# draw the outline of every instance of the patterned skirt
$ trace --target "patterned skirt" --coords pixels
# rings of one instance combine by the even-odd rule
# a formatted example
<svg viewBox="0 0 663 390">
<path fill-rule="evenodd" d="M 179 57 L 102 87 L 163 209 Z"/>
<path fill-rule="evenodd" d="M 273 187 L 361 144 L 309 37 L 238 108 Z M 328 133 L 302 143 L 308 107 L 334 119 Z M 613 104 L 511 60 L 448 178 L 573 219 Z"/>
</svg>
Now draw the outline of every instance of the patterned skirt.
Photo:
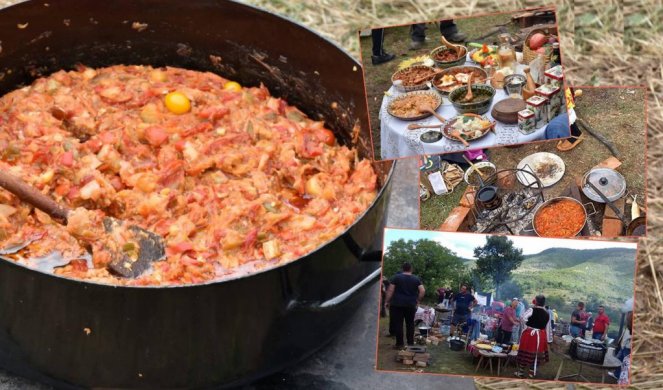
<svg viewBox="0 0 663 390">
<path fill-rule="evenodd" d="M 547 335 L 545 329 L 536 329 L 527 327 L 522 333 L 520 337 L 520 342 L 516 359 L 517 363 L 522 366 L 534 366 L 536 371 L 536 367 L 549 361 L 549 357 L 547 339 Z"/>
</svg>

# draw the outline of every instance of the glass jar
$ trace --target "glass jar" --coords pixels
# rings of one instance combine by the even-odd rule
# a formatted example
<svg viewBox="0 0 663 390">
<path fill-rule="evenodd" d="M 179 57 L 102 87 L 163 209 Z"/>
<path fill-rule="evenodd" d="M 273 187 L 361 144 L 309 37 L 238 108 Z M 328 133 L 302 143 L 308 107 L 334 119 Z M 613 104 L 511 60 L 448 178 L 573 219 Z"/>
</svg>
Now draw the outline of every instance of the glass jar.
<svg viewBox="0 0 663 390">
<path fill-rule="evenodd" d="M 511 70 L 515 72 L 517 64 L 517 59 L 514 47 L 510 44 L 510 35 L 505 33 L 499 36 L 500 42 L 498 49 L 498 60 L 500 68 L 511 68 Z"/>
</svg>

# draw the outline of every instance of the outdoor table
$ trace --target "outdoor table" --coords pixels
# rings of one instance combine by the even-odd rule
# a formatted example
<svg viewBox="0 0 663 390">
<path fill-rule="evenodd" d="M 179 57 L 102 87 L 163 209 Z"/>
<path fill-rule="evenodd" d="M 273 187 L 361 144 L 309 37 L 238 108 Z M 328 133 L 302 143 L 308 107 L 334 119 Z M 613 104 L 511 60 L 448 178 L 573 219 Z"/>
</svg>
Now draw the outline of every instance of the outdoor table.
<svg viewBox="0 0 663 390">
<path fill-rule="evenodd" d="M 559 380 L 571 378 L 577 378 L 581 379 L 586 382 L 590 382 L 587 378 L 582 375 L 582 370 L 584 365 L 591 367 L 597 368 L 601 370 L 602 378 L 601 383 L 605 383 L 605 375 L 606 371 L 615 369 L 620 367 L 622 364 L 607 364 L 609 365 L 592 363 L 574 359 L 566 353 L 556 353 L 562 357 L 555 379 L 555 380 Z M 560 376 L 563 368 L 564 362 L 567 360 L 573 361 L 579 364 L 578 373 L 561 377 Z"/>
<path fill-rule="evenodd" d="M 517 351 L 511 351 L 507 354 L 502 352 L 498 353 L 487 350 L 480 349 L 476 347 L 476 340 L 471 342 L 467 345 L 466 350 L 472 354 L 472 356 L 479 359 L 478 363 L 474 371 L 477 372 L 481 365 L 483 363 L 489 366 L 491 375 L 493 371 L 493 365 L 492 363 L 493 359 L 497 360 L 497 375 L 500 376 L 501 368 L 506 367 L 509 361 L 517 356 Z"/>
<path fill-rule="evenodd" d="M 517 356 L 517 351 L 510 351 L 508 354 L 503 352 L 499 353 L 480 349 L 476 349 L 479 355 L 479 361 L 476 367 L 475 372 L 477 372 L 483 361 L 487 361 L 490 371 L 491 376 L 493 372 L 493 367 L 492 362 L 494 358 L 497 362 L 497 376 L 501 376 L 501 367 L 506 368 L 509 361 Z"/>
<path fill-rule="evenodd" d="M 460 141 L 450 140 L 444 137 L 435 143 L 425 143 L 420 140 L 420 135 L 433 129 L 423 129 L 411 130 L 407 129 L 408 125 L 414 123 L 429 125 L 436 125 L 440 122 L 433 116 L 417 121 L 403 121 L 392 116 L 387 112 L 387 108 L 392 99 L 402 94 L 393 85 L 383 99 L 380 110 L 381 134 L 381 159 L 390 159 L 427 154 L 437 154 L 457 152 L 479 149 L 501 145 L 510 145 L 524 143 L 544 139 L 546 125 L 541 126 L 531 133 L 526 135 L 520 132 L 517 124 L 507 124 L 496 121 L 495 132 L 489 131 L 487 135 L 474 141 L 469 141 L 471 146 L 465 147 Z M 460 114 L 456 110 L 446 96 L 443 97 L 443 104 L 435 111 L 447 120 Z M 494 121 L 491 114 L 492 107 L 498 102 L 508 97 L 502 88 L 496 90 L 491 107 L 485 115 L 489 120 Z M 524 65 L 518 64 L 516 73 L 523 74 Z M 476 65 L 469 58 L 469 53 L 466 65 Z"/>
</svg>

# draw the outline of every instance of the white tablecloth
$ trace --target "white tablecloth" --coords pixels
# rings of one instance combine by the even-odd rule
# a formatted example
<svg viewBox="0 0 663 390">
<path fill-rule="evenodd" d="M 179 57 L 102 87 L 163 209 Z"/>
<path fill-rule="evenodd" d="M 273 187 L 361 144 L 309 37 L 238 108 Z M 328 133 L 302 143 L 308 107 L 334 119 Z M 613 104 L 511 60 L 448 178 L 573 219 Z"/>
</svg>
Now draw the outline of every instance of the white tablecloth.
<svg viewBox="0 0 663 390">
<path fill-rule="evenodd" d="M 427 155 L 448 153 L 487 148 L 491 147 L 524 143 L 545 139 L 545 125 L 526 135 L 520 132 L 517 124 L 511 125 L 496 121 L 495 133 L 491 132 L 479 139 L 470 142 L 470 147 L 465 147 L 461 142 L 450 140 L 444 137 L 435 143 L 425 143 L 420 140 L 420 135 L 428 131 L 437 129 L 426 129 L 408 130 L 407 125 L 414 123 L 432 125 L 440 124 L 438 120 L 433 116 L 417 121 L 403 121 L 392 116 L 387 112 L 387 108 L 392 99 L 402 94 L 392 86 L 383 99 L 380 111 L 381 131 L 381 159 L 390 159 L 427 154 Z M 436 112 L 446 119 L 459 115 L 445 94 L 441 105 Z M 508 97 L 503 89 L 497 89 L 490 109 L 485 115 L 489 120 L 494 121 L 490 113 L 494 104 Z M 517 73 L 523 74 L 524 65 L 518 65 Z M 475 65 L 468 57 L 467 65 Z"/>
</svg>

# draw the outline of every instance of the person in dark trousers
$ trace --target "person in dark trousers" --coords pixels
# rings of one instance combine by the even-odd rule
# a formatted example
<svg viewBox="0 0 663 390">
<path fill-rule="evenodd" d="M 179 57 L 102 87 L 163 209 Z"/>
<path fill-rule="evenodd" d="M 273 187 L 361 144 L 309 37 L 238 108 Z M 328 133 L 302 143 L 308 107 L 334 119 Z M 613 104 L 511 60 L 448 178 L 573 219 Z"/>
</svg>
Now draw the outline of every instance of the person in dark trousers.
<svg viewBox="0 0 663 390">
<path fill-rule="evenodd" d="M 584 336 L 584 330 L 586 326 L 584 307 L 585 307 L 584 302 L 578 302 L 576 310 L 573 311 L 571 315 L 570 328 L 570 332 L 571 336 L 576 337 L 580 337 Z"/>
<path fill-rule="evenodd" d="M 439 24 L 440 34 L 446 38 L 449 42 L 462 42 L 466 40 L 467 36 L 459 31 L 457 26 L 453 20 L 442 20 Z M 410 50 L 417 50 L 423 47 L 425 40 L 425 33 L 426 27 L 425 23 L 411 24 L 410 34 L 411 39 Z"/>
<path fill-rule="evenodd" d="M 396 343 L 394 348 L 399 349 L 404 347 L 403 324 L 405 322 L 407 345 L 414 345 L 414 319 L 418 305 L 425 294 L 425 289 L 419 277 L 414 275 L 411 263 L 405 262 L 402 266 L 402 272 L 392 277 L 385 299 L 389 309 L 389 314 L 393 323 L 393 330 L 396 336 Z"/>
<path fill-rule="evenodd" d="M 394 54 L 390 54 L 385 51 L 383 47 L 384 41 L 384 29 L 372 29 L 372 64 L 377 65 L 388 62 L 392 60 L 396 57 Z"/>
<path fill-rule="evenodd" d="M 451 334 L 454 335 L 456 326 L 466 324 L 470 318 L 470 316 L 472 309 L 478 302 L 469 291 L 469 286 L 466 284 L 461 284 L 460 292 L 453 297 L 453 302 L 455 303 L 455 307 L 452 318 L 451 325 Z"/>
<path fill-rule="evenodd" d="M 385 299 L 387 290 L 390 284 L 389 280 L 385 278 L 384 277 L 382 281 L 381 292 L 381 297 L 380 304 L 381 302 L 380 316 L 382 317 L 387 317 L 386 301 Z"/>
</svg>

